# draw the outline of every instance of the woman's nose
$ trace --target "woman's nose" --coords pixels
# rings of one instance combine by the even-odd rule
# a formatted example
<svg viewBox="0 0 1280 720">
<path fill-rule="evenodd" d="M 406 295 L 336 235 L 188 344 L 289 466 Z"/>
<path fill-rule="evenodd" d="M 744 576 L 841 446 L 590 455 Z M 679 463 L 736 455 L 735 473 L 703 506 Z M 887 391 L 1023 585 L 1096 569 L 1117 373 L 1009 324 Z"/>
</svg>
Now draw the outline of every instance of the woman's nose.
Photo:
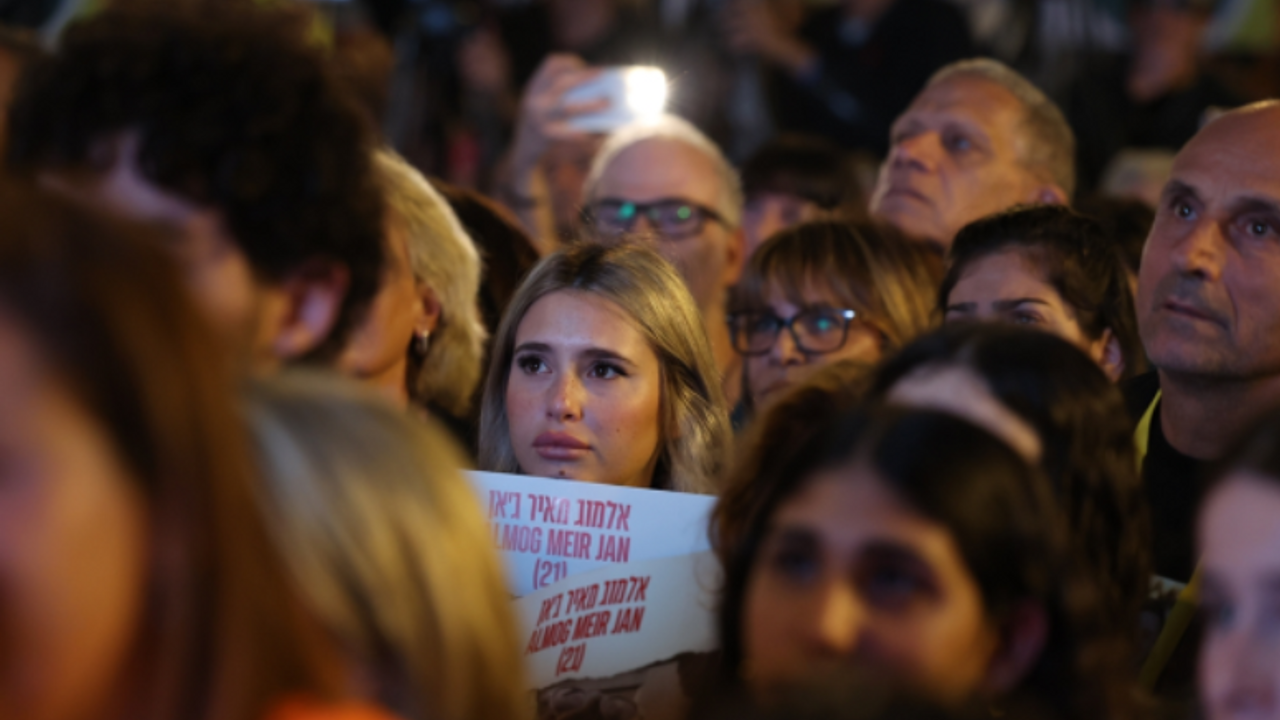
<svg viewBox="0 0 1280 720">
<path fill-rule="evenodd" d="M 867 613 L 855 590 L 847 582 L 833 582 L 824 586 L 809 613 L 810 623 L 808 630 L 808 639 L 812 653 L 829 658 L 849 657 L 857 649 L 867 623 Z"/>
<path fill-rule="evenodd" d="M 775 364 L 780 366 L 797 365 L 805 362 L 806 357 L 796 343 L 795 338 L 790 329 L 784 327 L 779 330 L 777 338 L 770 352 L 771 357 Z"/>
<path fill-rule="evenodd" d="M 582 386 L 577 377 L 571 373 L 564 373 L 559 376 L 549 389 L 547 408 L 548 416 L 554 420 L 565 421 L 581 419 L 583 406 L 583 397 Z"/>
</svg>

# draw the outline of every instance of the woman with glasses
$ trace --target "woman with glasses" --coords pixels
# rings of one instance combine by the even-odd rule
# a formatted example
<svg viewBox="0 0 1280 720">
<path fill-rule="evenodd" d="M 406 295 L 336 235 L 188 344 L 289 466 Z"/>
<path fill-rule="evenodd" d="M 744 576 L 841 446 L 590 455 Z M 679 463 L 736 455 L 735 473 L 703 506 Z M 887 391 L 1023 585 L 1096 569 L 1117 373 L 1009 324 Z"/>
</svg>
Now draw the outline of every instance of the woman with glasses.
<svg viewBox="0 0 1280 720">
<path fill-rule="evenodd" d="M 610 246 L 583 243 L 553 254 L 536 266 L 514 297 L 496 335 L 482 405 L 480 431 L 480 467 L 488 470 L 598 483 L 710 493 L 715 489 L 730 434 L 714 361 L 699 314 L 678 273 L 649 248 L 633 244 Z"/>
<path fill-rule="evenodd" d="M 824 365 L 845 359 L 872 364 L 932 326 L 931 306 L 936 286 L 936 260 L 881 228 L 832 222 L 803 224 L 778 234 L 760 246 L 752 258 L 736 290 L 729 322 L 735 350 L 746 358 L 744 402 L 734 416 L 742 416 Z"/>
</svg>

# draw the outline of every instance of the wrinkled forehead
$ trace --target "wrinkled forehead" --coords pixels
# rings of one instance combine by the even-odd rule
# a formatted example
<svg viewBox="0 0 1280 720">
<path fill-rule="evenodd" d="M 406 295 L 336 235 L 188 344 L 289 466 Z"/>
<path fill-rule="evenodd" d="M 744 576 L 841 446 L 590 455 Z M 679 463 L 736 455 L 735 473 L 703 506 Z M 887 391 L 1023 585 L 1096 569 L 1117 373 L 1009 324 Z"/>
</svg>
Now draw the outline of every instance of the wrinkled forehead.
<svg viewBox="0 0 1280 720">
<path fill-rule="evenodd" d="M 625 148 L 609 159 L 595 186 L 592 199 L 613 198 L 642 202 L 674 197 L 690 200 L 715 208 L 719 206 L 724 191 L 714 161 L 701 151 L 685 142 L 666 138 L 653 138 L 640 141 Z"/>
<path fill-rule="evenodd" d="M 895 128 L 911 126 L 939 129 L 949 124 L 957 124 L 983 132 L 994 141 L 1009 141 L 1021 135 L 1020 130 L 1026 116 L 1026 111 L 1021 102 L 1009 91 L 997 83 L 977 75 L 963 73 L 948 77 L 925 88 L 895 123 Z"/>
<path fill-rule="evenodd" d="M 1175 158 L 1168 187 L 1189 186 L 1207 202 L 1231 203 L 1245 198 L 1257 198 L 1280 204 L 1280 107 L 1270 111 L 1227 115 L 1213 121 L 1191 140 Z"/>
</svg>

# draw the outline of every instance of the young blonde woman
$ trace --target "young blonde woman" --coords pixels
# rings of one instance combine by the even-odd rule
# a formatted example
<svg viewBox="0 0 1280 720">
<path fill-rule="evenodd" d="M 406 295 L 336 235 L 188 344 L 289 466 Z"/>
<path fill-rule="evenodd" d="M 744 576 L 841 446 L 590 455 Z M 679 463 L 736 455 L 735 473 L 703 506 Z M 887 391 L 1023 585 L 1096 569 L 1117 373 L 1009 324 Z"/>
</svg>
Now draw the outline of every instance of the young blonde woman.
<svg viewBox="0 0 1280 720">
<path fill-rule="evenodd" d="M 326 375 L 294 372 L 257 384 L 250 394 L 249 417 L 262 464 L 267 514 L 293 577 L 313 612 L 344 648 L 349 666 L 368 696 L 406 720 L 518 720 L 529 717 L 517 633 L 508 595 L 474 491 L 460 474 L 461 456 L 435 423 L 423 424 L 357 385 Z"/>
<path fill-rule="evenodd" d="M 636 245 L 604 246 L 584 244 L 552 254 L 537 266 L 514 297 L 495 339 L 481 412 L 480 463 L 484 469 L 590 482 L 706 493 L 714 492 L 730 435 L 716 368 L 700 316 L 678 273 L 652 250 Z"/>
</svg>

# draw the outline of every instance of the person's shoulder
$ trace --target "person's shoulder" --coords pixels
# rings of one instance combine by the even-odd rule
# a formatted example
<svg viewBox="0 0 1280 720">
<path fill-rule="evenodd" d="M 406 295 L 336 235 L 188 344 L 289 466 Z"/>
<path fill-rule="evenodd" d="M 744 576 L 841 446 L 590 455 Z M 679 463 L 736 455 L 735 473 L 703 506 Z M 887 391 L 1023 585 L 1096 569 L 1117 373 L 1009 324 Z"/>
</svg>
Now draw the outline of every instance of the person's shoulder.
<svg viewBox="0 0 1280 720">
<path fill-rule="evenodd" d="M 1144 374 L 1133 377 L 1120 384 L 1119 388 L 1123 396 L 1126 407 L 1132 421 L 1136 425 L 1154 400 L 1160 388 L 1159 376 L 1155 370 Z"/>
<path fill-rule="evenodd" d="M 334 703 L 324 703 L 298 698 L 291 698 L 275 705 L 263 720 L 400 720 L 397 716 L 373 705 L 352 702 Z"/>
</svg>

